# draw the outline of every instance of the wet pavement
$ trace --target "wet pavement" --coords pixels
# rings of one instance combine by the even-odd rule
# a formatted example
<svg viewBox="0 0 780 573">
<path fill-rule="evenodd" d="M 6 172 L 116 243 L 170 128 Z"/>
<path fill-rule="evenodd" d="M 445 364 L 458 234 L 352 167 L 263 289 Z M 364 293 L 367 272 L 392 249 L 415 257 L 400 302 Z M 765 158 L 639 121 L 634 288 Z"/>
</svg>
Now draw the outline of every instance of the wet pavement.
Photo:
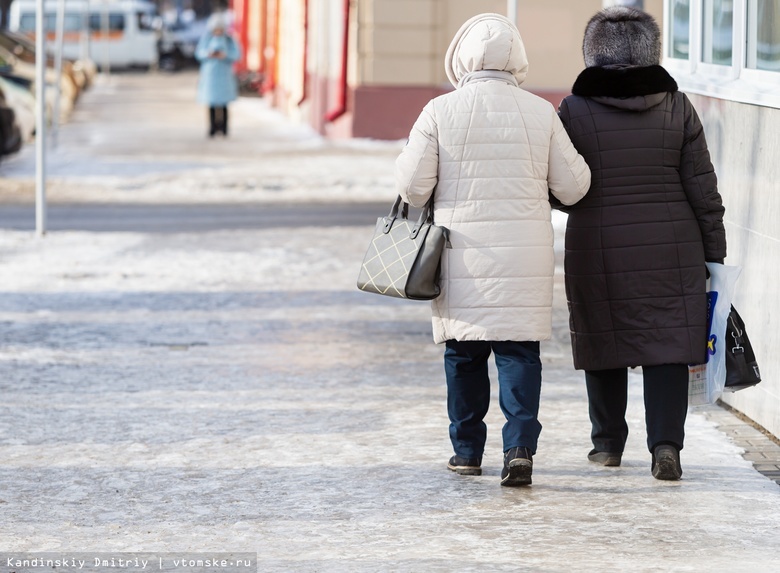
<svg viewBox="0 0 780 573">
<path fill-rule="evenodd" d="M 588 463 L 589 426 L 582 374 L 572 370 L 560 267 L 556 281 L 553 340 L 543 343 L 544 378 L 540 417 L 544 427 L 530 488 L 500 487 L 502 417 L 495 396 L 488 418 L 489 433 L 482 477 L 461 477 L 446 470 L 449 455 L 441 347 L 432 343 L 428 305 L 359 293 L 354 282 L 373 227 L 373 217 L 363 226 L 299 226 L 170 233 L 57 231 L 40 240 L 25 231 L 0 230 L 0 552 L 257 552 L 259 571 L 729 571 L 772 572 L 780 569 L 780 488 L 743 458 L 744 447 L 732 435 L 753 439 L 753 428 L 714 405 L 689 413 L 681 482 L 654 481 L 645 445 L 640 375 L 630 375 L 629 440 L 621 468 L 606 468 Z M 349 181 L 352 192 L 321 184 L 323 171 L 317 166 L 286 175 L 260 151 L 250 167 L 231 157 L 208 156 L 232 185 L 221 188 L 231 202 L 239 200 L 242 177 L 263 177 L 263 168 L 294 185 L 272 192 L 307 202 L 341 192 L 340 201 L 361 200 L 360 186 L 371 182 L 387 197 L 393 157 L 386 146 L 329 148 L 328 181 Z M 92 179 L 81 201 L 121 202 L 133 184 L 139 197 L 165 204 L 158 181 L 129 175 L 126 189 L 120 178 Z M 28 183 L 22 156 L 6 182 L 7 197 L 22 195 Z M 63 197 L 79 197 L 80 174 L 67 172 L 55 182 Z M 304 138 L 297 149 L 291 142 L 282 163 L 307 162 L 313 141 Z M 177 167 L 166 181 L 193 190 L 199 177 Z M 80 134 L 109 129 L 97 119 L 88 127 L 76 122 L 62 130 L 61 141 L 67 142 L 69 127 Z M 126 151 L 116 142 L 112 154 L 133 163 L 138 143 L 128 137 Z M 162 103 L 149 112 L 159 119 L 184 118 L 182 99 L 170 115 Z M 177 85 L 174 77 L 160 76 L 152 84 L 155 93 Z M 275 201 L 259 191 L 251 198 L 261 203 Z"/>
<path fill-rule="evenodd" d="M 54 231 L 70 230 L 100 232 L 137 232 L 160 233 L 204 232 L 231 229 L 258 229 L 274 227 L 319 226 L 361 226 L 390 210 L 386 202 L 352 202 L 336 204 L 324 202 L 270 203 L 258 203 L 155 204 L 67 203 L 54 203 L 47 208 L 47 229 Z M 0 228 L 35 231 L 35 206 L 31 204 L 4 204 L 0 210 Z"/>
</svg>

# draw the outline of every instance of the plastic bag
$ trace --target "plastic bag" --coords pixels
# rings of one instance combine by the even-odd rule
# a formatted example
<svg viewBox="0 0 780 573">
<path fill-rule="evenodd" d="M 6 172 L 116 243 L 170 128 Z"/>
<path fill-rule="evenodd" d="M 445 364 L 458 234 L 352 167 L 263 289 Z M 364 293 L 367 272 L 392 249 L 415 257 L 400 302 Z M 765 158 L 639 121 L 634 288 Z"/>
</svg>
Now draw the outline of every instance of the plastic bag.
<svg viewBox="0 0 780 573">
<path fill-rule="evenodd" d="M 689 365 L 689 405 L 711 404 L 719 399 L 724 389 L 726 378 L 725 348 L 727 323 L 735 290 L 736 283 L 742 267 L 724 265 L 717 263 L 706 263 L 710 276 L 707 293 L 708 307 L 707 321 L 708 329 L 706 360 L 704 364 Z"/>
</svg>

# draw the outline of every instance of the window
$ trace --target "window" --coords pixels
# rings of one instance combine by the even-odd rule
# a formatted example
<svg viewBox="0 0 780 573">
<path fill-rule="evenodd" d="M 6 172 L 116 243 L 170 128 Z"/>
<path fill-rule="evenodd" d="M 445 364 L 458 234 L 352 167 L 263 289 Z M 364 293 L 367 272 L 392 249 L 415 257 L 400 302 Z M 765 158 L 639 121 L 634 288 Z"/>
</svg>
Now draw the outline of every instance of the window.
<svg viewBox="0 0 780 573">
<path fill-rule="evenodd" d="M 749 103 L 780 108 L 780 0 L 664 0 L 665 58 L 663 63 L 675 76 L 681 89 L 694 93 Z"/>
<path fill-rule="evenodd" d="M 780 7 L 778 2 L 774 0 L 752 0 L 748 7 L 748 20 L 747 67 L 752 69 L 774 71 L 780 71 Z"/>
<path fill-rule="evenodd" d="M 668 28 L 669 30 L 668 42 L 669 50 L 668 55 L 673 58 L 684 59 L 688 59 L 690 54 L 690 0 L 672 0 L 671 17 Z"/>
<path fill-rule="evenodd" d="M 66 13 L 64 23 L 64 30 L 70 32 L 79 31 L 84 29 L 84 17 L 80 14 L 70 14 Z"/>
<path fill-rule="evenodd" d="M 150 12 L 142 12 L 140 11 L 136 13 L 138 29 L 144 31 L 151 31 L 155 29 L 155 15 Z"/>
<path fill-rule="evenodd" d="M 731 66 L 733 59 L 733 27 L 734 5 L 733 0 L 704 0 L 703 11 L 702 40 L 702 61 L 705 63 Z"/>
<path fill-rule="evenodd" d="M 82 15 L 73 13 L 65 13 L 63 23 L 65 32 L 71 32 L 83 30 Z M 21 31 L 35 33 L 36 13 L 25 13 L 21 15 L 19 27 Z M 44 20 L 44 27 L 46 32 L 52 32 L 56 31 L 56 13 L 46 13 Z"/>
<path fill-rule="evenodd" d="M 124 14 L 118 13 L 110 13 L 106 15 L 105 13 L 91 13 L 89 19 L 90 28 L 92 31 L 99 32 L 104 30 L 107 18 L 108 30 L 112 32 L 121 31 L 125 30 L 125 18 Z"/>
<path fill-rule="evenodd" d="M 21 31 L 28 32 L 35 32 L 35 27 L 36 17 L 34 13 L 25 13 L 21 15 L 19 27 Z"/>
</svg>

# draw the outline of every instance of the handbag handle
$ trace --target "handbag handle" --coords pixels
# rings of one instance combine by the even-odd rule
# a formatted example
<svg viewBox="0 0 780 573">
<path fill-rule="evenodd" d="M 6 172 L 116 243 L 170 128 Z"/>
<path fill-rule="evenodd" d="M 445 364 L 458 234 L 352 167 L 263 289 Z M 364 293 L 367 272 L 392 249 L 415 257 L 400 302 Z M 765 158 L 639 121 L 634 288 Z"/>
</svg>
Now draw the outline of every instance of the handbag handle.
<svg viewBox="0 0 780 573">
<path fill-rule="evenodd" d="M 405 202 L 400 195 L 396 199 L 389 214 L 385 219 L 385 225 L 383 230 L 384 234 L 389 233 L 396 219 L 398 218 L 399 208 L 401 209 L 401 219 L 408 219 L 409 203 Z M 427 221 L 433 222 L 432 216 L 433 194 L 423 207 L 419 218 L 410 235 L 412 239 L 416 238 L 423 224 Z"/>
<path fill-rule="evenodd" d="M 742 345 L 742 339 L 743 331 L 739 327 L 734 318 L 730 312 L 728 320 L 731 324 L 732 328 L 731 334 L 734 341 L 734 345 L 730 351 L 735 354 L 738 352 L 744 353 L 744 348 Z"/>
<path fill-rule="evenodd" d="M 388 218 L 393 219 L 393 220 L 397 218 L 400 205 L 403 203 L 402 216 L 404 219 L 408 218 L 409 204 L 403 201 L 402 196 L 398 195 L 388 216 Z"/>
<path fill-rule="evenodd" d="M 433 223 L 432 216 L 433 194 L 428 201 L 424 206 L 416 224 L 415 225 L 410 234 L 410 239 L 415 239 L 418 235 L 422 227 L 426 222 L 430 221 L 431 225 Z"/>
<path fill-rule="evenodd" d="M 383 231 L 384 234 L 388 234 L 392 228 L 393 225 L 398 216 L 399 208 L 403 202 L 403 206 L 401 214 L 402 219 L 407 219 L 409 207 L 408 203 L 404 202 L 399 194 L 393 205 L 389 214 L 385 219 L 385 223 Z"/>
</svg>

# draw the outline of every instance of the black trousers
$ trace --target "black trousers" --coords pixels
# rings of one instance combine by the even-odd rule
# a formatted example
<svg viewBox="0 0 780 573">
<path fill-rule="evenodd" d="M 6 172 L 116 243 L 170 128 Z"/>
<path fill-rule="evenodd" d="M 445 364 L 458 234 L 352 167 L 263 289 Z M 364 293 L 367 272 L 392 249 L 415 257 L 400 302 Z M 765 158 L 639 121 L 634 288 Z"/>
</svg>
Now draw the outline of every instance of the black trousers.
<svg viewBox="0 0 780 573">
<path fill-rule="evenodd" d="M 225 135 L 227 134 L 228 116 L 227 106 L 209 106 L 210 135 L 213 135 L 220 130 Z"/>
<path fill-rule="evenodd" d="M 688 367 L 682 363 L 643 367 L 645 414 L 648 449 L 652 452 L 657 445 L 672 444 L 681 450 L 684 442 L 684 427 L 688 405 Z M 628 428 L 625 418 L 628 397 L 627 368 L 609 370 L 585 372 L 589 404 L 589 413 L 592 425 L 591 439 L 596 450 L 608 452 L 623 452 L 628 434 Z"/>
</svg>

